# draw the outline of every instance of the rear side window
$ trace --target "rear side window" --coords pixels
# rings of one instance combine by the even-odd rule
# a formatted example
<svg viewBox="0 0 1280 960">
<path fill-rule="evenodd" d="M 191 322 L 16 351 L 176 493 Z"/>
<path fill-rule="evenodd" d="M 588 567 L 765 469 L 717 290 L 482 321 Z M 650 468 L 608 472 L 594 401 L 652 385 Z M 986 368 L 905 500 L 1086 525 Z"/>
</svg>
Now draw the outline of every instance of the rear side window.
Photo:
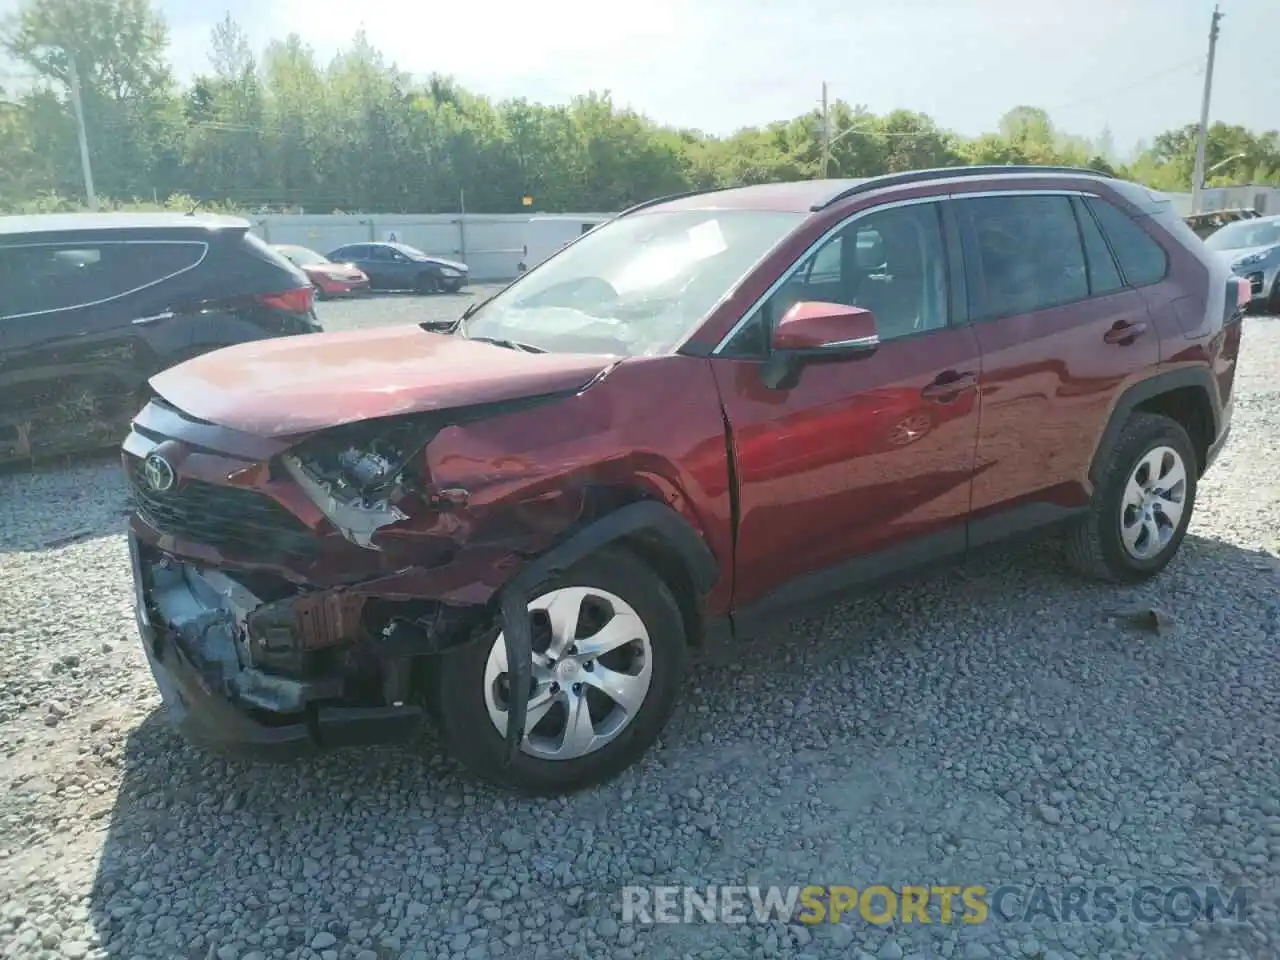
<svg viewBox="0 0 1280 960">
<path fill-rule="evenodd" d="M 1090 293 L 1096 297 L 1120 291 L 1125 286 L 1112 254 L 1093 216 L 1084 205 L 1081 198 L 1072 198 L 1078 220 L 1084 245 L 1089 276 Z"/>
<path fill-rule="evenodd" d="M 0 295 L 0 318 L 87 306 L 111 300 L 160 282 L 195 266 L 204 257 L 207 247 L 203 242 L 157 242 L 121 241 L 96 243 L 33 243 L 0 248 L 0 277 L 4 278 L 3 291 Z"/>
<path fill-rule="evenodd" d="M 270 245 L 254 234 L 246 232 L 243 236 L 242 245 L 243 249 L 253 257 L 274 267 L 286 270 L 293 270 L 295 266 L 292 259 Z"/>
<path fill-rule="evenodd" d="M 1118 261 L 1125 280 L 1131 286 L 1141 286 L 1157 283 L 1165 278 L 1168 267 L 1168 258 L 1162 247 L 1125 213 L 1109 202 L 1096 198 L 1088 198 L 1087 205 L 1096 217 Z"/>
<path fill-rule="evenodd" d="M 1080 232 L 1068 197 L 1055 195 L 1034 196 L 1012 195 L 959 200 L 958 207 L 969 223 L 971 240 L 976 247 L 976 303 L 972 304 L 974 319 L 986 319 L 1036 311 L 1083 299 L 1089 295 L 1088 278 Z"/>
</svg>

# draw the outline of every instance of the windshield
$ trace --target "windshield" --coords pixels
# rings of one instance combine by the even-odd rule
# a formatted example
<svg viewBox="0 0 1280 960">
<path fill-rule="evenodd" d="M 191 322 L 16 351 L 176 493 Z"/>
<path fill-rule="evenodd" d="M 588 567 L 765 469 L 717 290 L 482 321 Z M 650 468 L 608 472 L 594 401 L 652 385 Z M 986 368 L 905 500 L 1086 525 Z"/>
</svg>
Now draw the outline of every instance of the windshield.
<svg viewBox="0 0 1280 960">
<path fill-rule="evenodd" d="M 325 257 L 309 249 L 298 247 L 282 247 L 278 250 L 290 260 L 299 266 L 324 264 L 329 262 Z"/>
<path fill-rule="evenodd" d="M 606 223 L 585 234 L 479 308 L 461 327 L 462 335 L 514 341 L 550 351 L 646 356 L 667 353 L 684 338 L 766 253 L 806 218 L 803 213 L 731 210 L 638 213 Z"/>
<path fill-rule="evenodd" d="M 1207 248 L 1217 250 L 1229 250 L 1276 244 L 1280 244 L 1280 220 L 1267 221 L 1243 220 L 1225 226 L 1211 235 L 1205 242 Z"/>
<path fill-rule="evenodd" d="M 420 250 L 402 243 L 395 242 L 386 244 L 391 248 L 413 259 L 422 259 L 427 257 L 427 254 Z"/>
</svg>

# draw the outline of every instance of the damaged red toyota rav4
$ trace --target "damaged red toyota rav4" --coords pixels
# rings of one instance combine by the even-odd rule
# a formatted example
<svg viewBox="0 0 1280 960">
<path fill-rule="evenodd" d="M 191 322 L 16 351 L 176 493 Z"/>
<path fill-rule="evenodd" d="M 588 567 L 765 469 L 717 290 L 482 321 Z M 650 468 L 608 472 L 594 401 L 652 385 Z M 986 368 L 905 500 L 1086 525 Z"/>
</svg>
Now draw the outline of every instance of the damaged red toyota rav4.
<svg viewBox="0 0 1280 960">
<path fill-rule="evenodd" d="M 137 511 L 129 523 L 139 630 L 168 710 L 193 741 L 268 756 L 401 738 L 433 716 L 453 754 L 479 774 L 524 792 L 560 792 L 603 781 L 638 760 L 658 736 L 676 701 L 689 647 L 735 637 L 749 622 L 1026 532 L 1060 532 L 1072 564 L 1091 577 L 1131 583 L 1156 575 L 1179 550 L 1203 475 L 1226 440 L 1246 288 L 1205 250 L 1162 196 L 1088 170 L 996 167 L 913 172 L 857 181 L 809 181 L 698 193 L 641 204 L 585 235 L 446 328 L 398 327 L 235 345 L 159 373 L 123 449 Z"/>
</svg>

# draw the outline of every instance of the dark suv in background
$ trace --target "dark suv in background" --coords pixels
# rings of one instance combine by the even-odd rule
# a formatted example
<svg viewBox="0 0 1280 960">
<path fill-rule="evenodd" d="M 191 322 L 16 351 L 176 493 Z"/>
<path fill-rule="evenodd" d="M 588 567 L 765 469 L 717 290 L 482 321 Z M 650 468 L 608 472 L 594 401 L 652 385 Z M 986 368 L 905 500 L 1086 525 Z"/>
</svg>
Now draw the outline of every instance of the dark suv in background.
<svg viewBox="0 0 1280 960">
<path fill-rule="evenodd" d="M 408 325 L 227 349 L 162 373 L 123 450 L 137 505 L 130 536 L 140 632 L 159 687 L 174 716 L 194 739 L 274 754 L 395 737 L 432 712 L 454 754 L 478 772 L 525 791 L 561 791 L 601 781 L 640 758 L 677 702 L 688 645 L 736 637 L 758 620 L 1027 533 L 1061 533 L 1070 562 L 1088 577 L 1128 584 L 1154 577 L 1175 557 L 1192 517 L 1199 481 L 1227 439 L 1248 286 L 1179 219 L 1168 199 L 1136 185 L 1079 169 L 994 167 L 925 171 L 854 181 L 779 183 L 668 198 L 634 208 L 578 238 L 443 331 Z"/>
<path fill-rule="evenodd" d="M 319 331 L 309 279 L 297 268 L 250 233 L 247 220 L 178 214 L 67 214 L 0 218 L 0 463 L 82 451 L 119 442 L 132 416 L 147 400 L 147 379 L 167 367 L 219 347 L 258 339 Z"/>
</svg>

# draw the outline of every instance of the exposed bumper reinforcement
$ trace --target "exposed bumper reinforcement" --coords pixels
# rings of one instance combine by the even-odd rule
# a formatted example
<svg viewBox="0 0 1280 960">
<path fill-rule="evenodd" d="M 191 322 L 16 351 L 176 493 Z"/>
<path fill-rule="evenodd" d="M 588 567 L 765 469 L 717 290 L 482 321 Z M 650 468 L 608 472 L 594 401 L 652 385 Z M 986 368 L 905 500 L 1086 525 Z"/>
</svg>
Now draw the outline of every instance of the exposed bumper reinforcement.
<svg viewBox="0 0 1280 960">
<path fill-rule="evenodd" d="M 135 589 L 135 615 L 144 650 L 170 719 L 182 735 L 190 742 L 236 756 L 269 760 L 289 760 L 331 748 L 403 741 L 414 735 L 424 714 L 420 706 L 408 704 L 391 707 L 347 707 L 323 704 L 297 703 L 298 710 L 280 715 L 278 722 L 258 718 L 273 715 L 264 709 L 251 712 L 232 701 L 225 690 L 216 688 L 209 675 L 219 666 L 228 669 L 229 663 L 199 663 L 178 631 L 152 623 L 141 554 L 136 538 L 131 532 L 129 539 Z M 251 679 L 241 687 L 246 693 L 256 688 L 265 674 L 242 670 L 240 674 Z"/>
</svg>

